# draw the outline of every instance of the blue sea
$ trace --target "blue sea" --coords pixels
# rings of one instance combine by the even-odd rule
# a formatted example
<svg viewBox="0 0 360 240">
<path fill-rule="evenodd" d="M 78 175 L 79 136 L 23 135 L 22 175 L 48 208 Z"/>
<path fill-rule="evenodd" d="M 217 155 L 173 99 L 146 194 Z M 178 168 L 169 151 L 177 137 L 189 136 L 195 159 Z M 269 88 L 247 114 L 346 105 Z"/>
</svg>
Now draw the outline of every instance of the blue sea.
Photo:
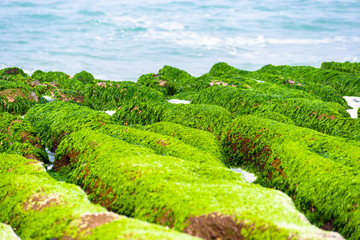
<svg viewBox="0 0 360 240">
<path fill-rule="evenodd" d="M 101 79 L 121 81 L 136 81 L 141 74 L 156 72 L 166 64 L 185 70 L 195 76 L 207 73 L 213 64 L 222 61 L 243 70 L 255 70 L 267 64 L 309 65 L 317 67 L 324 61 L 360 61 L 360 0 L 270 0 L 266 1 L 234 0 L 197 0 L 191 1 L 155 0 L 151 1 L 135 0 L 130 1 L 114 0 L 30 0 L 26 1 L 0 0 L 0 68 L 15 66 L 19 67 L 30 73 L 38 69 L 45 71 L 61 71 L 72 75 L 83 70 L 90 72 L 97 78 Z"/>
</svg>

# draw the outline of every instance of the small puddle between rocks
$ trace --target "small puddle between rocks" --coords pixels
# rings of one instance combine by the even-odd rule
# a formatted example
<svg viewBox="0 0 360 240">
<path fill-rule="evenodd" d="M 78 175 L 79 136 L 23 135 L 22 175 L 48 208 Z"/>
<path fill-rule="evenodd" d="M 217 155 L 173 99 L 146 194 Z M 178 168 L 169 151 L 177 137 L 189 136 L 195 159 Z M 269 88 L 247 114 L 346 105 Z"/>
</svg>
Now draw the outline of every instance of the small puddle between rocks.
<svg viewBox="0 0 360 240">
<path fill-rule="evenodd" d="M 360 106 L 360 97 L 346 96 L 342 97 L 347 101 L 348 105 L 352 107 L 354 109 L 349 109 L 345 110 L 351 115 L 351 118 L 355 118 L 359 117 L 357 115 L 357 111 Z"/>
<path fill-rule="evenodd" d="M 55 153 L 50 151 L 50 150 L 46 148 L 47 149 L 45 149 L 48 154 L 50 162 L 50 164 L 47 164 L 47 169 L 48 171 L 52 169 L 54 163 L 55 157 Z"/>
<path fill-rule="evenodd" d="M 246 181 L 250 183 L 254 182 L 257 178 L 254 174 L 250 173 L 245 171 L 240 168 L 229 168 L 232 170 L 238 173 L 242 174 Z"/>
<path fill-rule="evenodd" d="M 166 100 L 170 103 L 175 104 L 190 104 L 191 102 L 192 101 L 182 100 L 176 99 L 172 99 L 170 100 Z"/>
<path fill-rule="evenodd" d="M 114 114 L 115 114 L 116 111 L 104 111 L 104 113 L 106 113 L 111 116 Z"/>
</svg>

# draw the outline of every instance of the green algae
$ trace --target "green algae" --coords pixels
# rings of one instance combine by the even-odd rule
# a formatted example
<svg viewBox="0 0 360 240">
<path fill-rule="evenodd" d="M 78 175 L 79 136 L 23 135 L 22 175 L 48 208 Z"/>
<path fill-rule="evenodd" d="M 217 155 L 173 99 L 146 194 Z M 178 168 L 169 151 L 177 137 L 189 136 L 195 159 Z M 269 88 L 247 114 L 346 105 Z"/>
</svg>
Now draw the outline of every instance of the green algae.
<svg viewBox="0 0 360 240">
<path fill-rule="evenodd" d="M 46 163 L 50 162 L 49 161 L 47 154 L 41 144 L 39 137 L 37 137 L 36 131 L 28 121 L 24 120 L 19 116 L 15 116 L 5 112 L 6 113 L 0 113 L 0 152 L 9 153 L 19 154 L 27 158 L 40 160 Z"/>
<path fill-rule="evenodd" d="M 321 119 L 326 118 L 333 120 L 341 118 L 350 118 L 349 113 L 342 106 L 337 103 L 331 102 L 324 102 L 320 100 L 313 100 L 307 99 L 297 98 L 295 99 L 287 99 L 280 101 L 273 101 L 263 105 L 258 108 L 258 112 L 276 112 L 285 115 L 291 119 L 299 126 L 311 128 L 317 128 L 316 126 Z"/>
<path fill-rule="evenodd" d="M 73 77 L 72 79 L 80 82 L 83 84 L 91 84 L 95 82 L 95 80 L 92 74 L 85 71 L 81 71 L 83 72 L 76 73 Z"/>
<path fill-rule="evenodd" d="M 360 198 L 359 159 L 358 154 L 360 150 L 359 146 L 344 142 L 343 139 L 325 135 L 306 128 L 301 128 L 254 116 L 247 115 L 237 118 L 226 128 L 225 133 L 222 137 L 222 142 L 229 158 L 230 164 L 238 165 L 256 173 L 258 177 L 257 182 L 265 186 L 277 188 L 291 196 L 299 210 L 304 212 L 311 222 L 321 227 L 326 226 L 341 233 L 349 239 L 358 239 L 360 235 L 358 230 L 360 211 L 358 207 Z"/>
<path fill-rule="evenodd" d="M 309 224 L 300 213 L 296 211 L 290 198 L 278 191 L 267 189 L 257 185 L 247 183 L 240 175 L 224 167 L 218 167 L 207 162 L 202 164 L 168 156 L 158 156 L 153 150 L 136 145 L 132 145 L 118 139 L 86 129 L 67 135 L 57 149 L 55 164 L 67 164 L 69 171 L 70 181 L 78 184 L 89 193 L 89 198 L 116 212 L 144 220 L 172 227 L 177 230 L 191 233 L 195 235 L 200 231 L 211 231 L 211 229 L 201 229 L 201 226 L 194 226 L 194 219 L 203 219 L 204 226 L 212 220 L 216 223 L 217 216 L 221 219 L 231 219 L 241 230 L 239 237 L 258 239 L 288 239 L 290 235 L 296 238 L 309 234 L 314 239 L 321 239 L 330 235 L 340 237 L 336 234 L 323 232 Z M 226 230 L 227 226 L 216 225 L 221 229 Z M 230 235 L 220 235 L 223 239 Z"/>
<path fill-rule="evenodd" d="M 229 122 L 232 118 L 231 114 L 225 109 L 219 106 L 202 104 L 181 104 L 159 103 L 150 101 L 148 102 L 135 102 L 122 106 L 112 117 L 113 120 L 121 124 L 130 126 L 136 124 L 147 125 L 162 121 L 166 122 L 170 122 L 193 128 L 211 132 L 217 136 L 221 134 L 223 126 Z"/>
<path fill-rule="evenodd" d="M 0 224 L 0 239 L 9 240 L 20 240 L 20 239 L 14 232 L 12 228 L 8 225 L 1 223 Z"/>
<path fill-rule="evenodd" d="M 137 82 L 139 85 L 144 86 L 150 87 L 157 90 L 161 92 L 166 96 L 171 96 L 180 92 L 198 89 L 200 88 L 202 84 L 200 81 L 196 81 L 196 78 L 192 76 L 187 72 L 174 67 L 169 66 L 165 66 L 159 70 L 158 74 L 151 73 L 149 74 L 145 74 L 140 77 Z"/>
<path fill-rule="evenodd" d="M 166 102 L 166 101 L 162 93 L 151 88 L 150 87 L 140 86 L 138 84 L 131 82 L 120 82 L 114 83 L 99 82 L 92 85 L 87 85 L 87 87 L 82 90 L 84 97 L 83 101 L 84 101 L 83 105 L 90 107 L 96 110 L 106 111 L 107 110 L 116 110 L 120 108 L 124 105 L 134 102 L 145 102 L 150 101 L 162 103 Z"/>
<path fill-rule="evenodd" d="M 330 135 L 358 141 L 360 140 L 360 123 L 359 119 L 351 119 L 349 113 L 342 107 L 336 103 L 317 101 L 319 100 L 295 99 L 287 99 L 282 101 L 265 104 L 259 107 L 257 113 L 278 113 L 284 115 L 292 120 L 297 126 L 309 128 Z"/>
<path fill-rule="evenodd" d="M 5 78 L 11 76 L 15 76 L 19 75 L 23 77 L 28 77 L 28 76 L 22 69 L 15 67 L 9 67 L 7 68 L 1 69 L 0 72 L 0 78 Z"/>
<path fill-rule="evenodd" d="M 57 71 L 53 72 L 52 71 L 46 72 L 44 72 L 40 70 L 36 70 L 31 76 L 31 79 L 40 81 L 42 83 L 46 83 L 55 82 L 63 89 L 72 89 L 79 90 L 83 84 L 78 80 L 76 79 L 72 79 L 68 74 L 61 72 Z"/>
<path fill-rule="evenodd" d="M 26 113 L 31 107 L 35 105 L 36 101 L 38 101 L 38 96 L 33 92 L 26 88 L 8 88 L 8 89 L 0 91 L 0 112 L 8 112 L 12 114 L 17 114 L 22 115 Z"/>
<path fill-rule="evenodd" d="M 214 135 L 208 132 L 183 126 L 182 125 L 168 122 L 158 122 L 144 127 L 145 130 L 173 137 L 178 139 L 182 141 L 187 144 L 202 150 L 209 152 L 220 159 L 223 159 L 223 151 L 221 146 L 219 142 Z"/>
<path fill-rule="evenodd" d="M 189 236 L 168 230 L 164 228 L 147 223 L 132 219 L 109 212 L 104 208 L 89 202 L 86 195 L 81 189 L 74 185 L 56 181 L 49 176 L 39 162 L 32 160 L 28 160 L 16 155 L 0 154 L 0 160 L 1 164 L 0 171 L 2 177 L 0 180 L 0 205 L 2 212 L 0 216 L 0 221 L 11 225 L 22 239 L 50 239 L 54 238 L 63 239 L 95 239 L 100 234 L 104 234 L 107 239 L 158 239 L 164 237 L 164 239 L 194 239 Z M 109 224 L 111 227 L 111 232 L 107 232 Z M 96 233 L 93 237 L 93 231 Z"/>
<path fill-rule="evenodd" d="M 269 111 L 262 112 L 258 111 L 259 112 L 254 112 L 253 116 L 254 115 L 258 116 L 262 118 L 273 120 L 283 123 L 291 125 L 295 125 L 294 121 L 292 120 L 288 117 L 282 114 L 277 112 Z"/>
<path fill-rule="evenodd" d="M 49 103 L 35 106 L 28 111 L 24 118 L 27 121 L 31 122 L 47 148 L 51 150 L 55 150 L 57 146 L 65 135 L 82 128 L 87 127 L 93 129 L 101 127 L 101 126 L 111 122 L 110 117 L 108 114 L 96 111 L 87 107 L 80 106 L 73 103 L 67 102 L 56 101 Z"/>
<path fill-rule="evenodd" d="M 98 132 L 104 133 L 111 136 L 129 143 L 143 146 L 154 150 L 158 154 L 166 156 L 172 156 L 186 160 L 202 163 L 208 163 L 212 165 L 222 165 L 223 157 L 220 158 L 207 152 L 201 150 L 192 146 L 188 145 L 181 141 L 177 139 L 172 137 L 151 132 L 137 129 L 129 127 L 125 127 L 120 125 L 114 125 L 108 124 L 100 128 Z"/>
<path fill-rule="evenodd" d="M 264 72 L 261 72 L 261 69 L 251 73 L 251 77 L 258 81 L 262 81 L 273 84 L 280 85 L 289 89 L 293 89 L 299 91 L 305 92 L 309 94 L 314 96 L 323 101 L 330 102 L 336 102 L 346 108 L 348 107 L 347 103 L 341 94 L 331 86 L 318 83 L 314 82 L 294 80 L 290 77 L 285 77 L 279 74 L 276 75 Z"/>
<path fill-rule="evenodd" d="M 351 63 L 347 61 L 347 62 L 342 63 L 340 62 L 324 62 L 321 64 L 321 68 L 324 69 L 334 70 L 342 72 L 353 73 L 360 73 L 360 63 L 357 62 Z"/>
<path fill-rule="evenodd" d="M 296 67 L 284 65 L 280 66 L 267 65 L 258 70 L 258 72 L 263 73 L 268 73 L 276 75 L 280 75 L 298 81 L 305 83 L 317 83 L 330 86 L 335 89 L 343 96 L 356 96 L 360 95 L 360 77 L 358 74 L 350 73 L 342 73 L 342 72 L 324 69 L 320 69 L 308 66 L 296 66 Z"/>
</svg>

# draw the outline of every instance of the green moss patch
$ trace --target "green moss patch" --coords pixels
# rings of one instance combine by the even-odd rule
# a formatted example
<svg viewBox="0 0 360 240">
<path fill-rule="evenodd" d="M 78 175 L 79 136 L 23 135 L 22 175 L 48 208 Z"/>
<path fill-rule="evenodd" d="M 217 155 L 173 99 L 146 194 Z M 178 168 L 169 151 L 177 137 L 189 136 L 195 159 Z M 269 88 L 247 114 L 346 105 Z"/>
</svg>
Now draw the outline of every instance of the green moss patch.
<svg viewBox="0 0 360 240">
<path fill-rule="evenodd" d="M 145 130 L 173 137 L 178 139 L 189 145 L 193 146 L 199 149 L 209 152 L 220 159 L 223 159 L 223 153 L 222 148 L 219 142 L 214 135 L 206 131 L 203 131 L 178 124 L 167 122 L 158 122 L 144 127 Z"/>
<path fill-rule="evenodd" d="M 24 120 L 19 116 L 15 116 L 5 112 L 6 113 L 0 113 L 0 152 L 20 154 L 26 158 L 31 159 L 35 159 L 40 160 L 46 163 L 49 161 L 47 154 L 44 149 L 41 143 L 40 139 L 37 135 L 35 130 L 28 121 Z"/>
<path fill-rule="evenodd" d="M 1 210 L 0 221 L 11 225 L 19 236 L 23 239 L 50 239 L 54 238 L 63 239 L 99 239 L 98 236 L 103 235 L 101 239 L 194 239 L 189 236 L 165 229 L 165 228 L 136 220 L 127 218 L 107 211 L 102 207 L 90 203 L 85 193 L 75 185 L 59 182 L 51 178 L 45 171 L 40 162 L 33 160 L 28 160 L 17 155 L 0 154 L 0 172 L 1 176 L 0 183 L 0 206 Z M 0 237 L 2 233 L 2 225 L 0 225 Z M 111 231 L 108 230 L 111 225 Z"/>
<path fill-rule="evenodd" d="M 220 135 L 223 127 L 226 123 L 228 123 L 232 118 L 231 114 L 225 109 L 216 105 L 196 104 L 175 104 L 165 103 L 161 104 L 154 102 L 136 103 L 128 104 L 121 107 L 111 118 L 121 124 L 126 125 L 140 124 L 147 125 L 161 121 L 174 123 L 193 128 L 211 132 L 216 135 Z"/>
<path fill-rule="evenodd" d="M 360 183 L 358 178 L 360 162 L 358 154 L 360 150 L 359 146 L 346 143 L 340 138 L 328 136 L 306 128 L 301 128 L 254 116 L 243 116 L 234 120 L 226 129 L 222 139 L 222 143 L 228 155 L 230 164 L 239 165 L 257 174 L 258 178 L 257 182 L 267 186 L 279 189 L 291 196 L 299 209 L 303 211 L 310 221 L 321 227 L 338 231 L 350 239 L 357 239 L 360 235 L 358 228 L 360 217 L 359 205 Z"/>
<path fill-rule="evenodd" d="M 343 62 L 345 63 L 337 62 L 324 62 L 321 64 L 321 68 L 324 69 L 334 70 L 342 72 L 353 73 L 360 73 L 360 63 L 358 62 L 351 63 L 349 62 Z"/>
<path fill-rule="evenodd" d="M 55 101 L 50 103 L 35 106 L 25 115 L 25 119 L 32 123 L 44 143 L 46 147 L 54 151 L 64 136 L 83 127 L 87 127 L 93 129 L 98 128 L 106 124 L 111 122 L 110 117 L 108 114 L 100 112 L 68 102 Z"/>
<path fill-rule="evenodd" d="M 206 163 L 200 163 L 167 156 L 156 155 L 153 150 L 124 142 L 106 135 L 97 133 L 91 130 L 85 129 L 68 135 L 57 148 L 56 162 L 64 162 L 69 170 L 69 181 L 78 184 L 89 194 L 90 199 L 116 212 L 140 219 L 164 225 L 199 236 L 219 236 L 224 239 L 234 235 L 238 238 L 260 238 L 265 235 L 267 239 L 287 239 L 291 236 L 300 238 L 309 234 L 319 239 L 332 236 L 341 238 L 334 233 L 326 233 L 309 224 L 302 214 L 296 211 L 291 200 L 283 193 L 256 185 L 247 183 L 240 175 L 226 168 Z M 218 224 L 216 233 L 209 233 L 213 230 L 204 227 L 214 223 Z M 223 224 L 225 219 L 228 224 Z"/>
</svg>

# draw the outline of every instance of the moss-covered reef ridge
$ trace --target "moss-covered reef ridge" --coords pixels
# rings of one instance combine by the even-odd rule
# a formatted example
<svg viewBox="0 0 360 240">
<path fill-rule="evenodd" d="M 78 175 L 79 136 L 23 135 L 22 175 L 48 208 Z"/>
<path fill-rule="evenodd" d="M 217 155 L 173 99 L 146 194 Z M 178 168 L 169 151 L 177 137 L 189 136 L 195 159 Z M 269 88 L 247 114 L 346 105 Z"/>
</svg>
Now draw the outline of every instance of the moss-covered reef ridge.
<svg viewBox="0 0 360 240">
<path fill-rule="evenodd" d="M 23 239 L 139 239 L 195 239 L 193 237 L 170 230 L 168 230 L 163 227 L 132 219 L 108 211 L 104 208 L 90 203 L 85 193 L 78 187 L 74 185 L 54 180 L 46 173 L 41 163 L 35 160 L 26 159 L 17 155 L 5 154 L 0 154 L 0 173 L 2 177 L 0 179 L 0 208 L 1 210 L 0 221 L 11 225 L 18 235 Z M 0 235 L 11 236 L 9 230 L 0 223 Z M 12 239 L 7 237 L 2 239 Z"/>
<path fill-rule="evenodd" d="M 132 102 L 121 107 L 111 118 L 117 123 L 130 126 L 136 124 L 147 125 L 163 121 L 166 122 L 170 122 L 197 129 L 211 132 L 216 136 L 221 134 L 223 126 L 230 122 L 232 118 L 231 113 L 225 109 L 217 105 L 201 104 L 177 104 L 165 103 L 161 104 L 152 101 L 148 102 Z"/>
<path fill-rule="evenodd" d="M 0 223 L 0 239 L 9 240 L 20 240 L 20 239 L 15 233 L 11 227 L 11 226 L 8 225 L 3 223 Z"/>
<path fill-rule="evenodd" d="M 143 127 L 142 129 L 152 132 L 158 133 L 164 135 L 171 136 L 180 140 L 187 144 L 202 150 L 209 152 L 220 159 L 223 159 L 223 151 L 221 146 L 219 142 L 214 135 L 209 132 L 196 129 L 184 126 L 179 124 L 168 122 L 159 122 Z"/>
<path fill-rule="evenodd" d="M 329 238 L 342 239 L 337 233 L 325 232 L 312 226 L 295 208 L 290 198 L 278 191 L 247 183 L 241 176 L 227 168 L 208 163 L 200 163 L 167 156 L 161 156 L 155 153 L 152 149 L 130 144 L 116 138 L 87 129 L 84 129 L 66 136 L 58 147 L 55 162 L 68 169 L 69 181 L 78 184 L 89 194 L 89 198 L 113 211 L 143 220 L 169 226 L 177 230 L 207 239 L 219 238 L 224 239 L 287 239 L 291 237 L 302 239 L 324 239 Z"/>
<path fill-rule="evenodd" d="M 348 239 L 360 239 L 360 232 L 358 227 L 360 223 L 360 180 L 359 175 L 360 169 L 359 146 L 344 142 L 342 138 L 338 138 L 322 134 L 306 128 L 302 128 L 254 116 L 249 115 L 239 117 L 229 124 L 222 138 L 222 142 L 232 164 L 238 164 L 257 174 L 259 184 L 279 189 L 292 197 L 297 207 L 302 210 L 310 221 L 321 227 L 338 231 Z"/>
<path fill-rule="evenodd" d="M 219 155 L 217 156 L 192 146 L 184 143 L 184 142 L 173 137 L 147 131 L 119 125 L 109 124 L 98 129 L 100 133 L 101 132 L 129 143 L 139 145 L 153 149 L 157 154 L 163 155 L 167 155 L 195 162 L 203 163 L 207 163 L 211 165 L 216 165 L 220 166 L 223 165 L 224 159 L 224 155 Z"/>
<path fill-rule="evenodd" d="M 90 108 L 81 106 L 70 102 L 55 101 L 50 103 L 35 106 L 26 113 L 24 119 L 32 123 L 32 124 L 47 147 L 55 152 L 57 146 L 65 135 L 85 127 L 95 129 L 112 122 L 108 114 L 94 110 Z"/>
<path fill-rule="evenodd" d="M 304 83 L 314 82 L 329 86 L 335 89 L 343 96 L 360 96 L 360 75 L 355 73 L 351 73 L 335 71 L 326 69 L 319 69 L 314 67 L 306 66 L 289 66 L 285 65 L 279 66 L 267 65 L 257 71 L 264 73 L 268 73 L 282 76 L 297 81 Z"/>
<path fill-rule="evenodd" d="M 256 114 L 260 113 L 264 114 L 269 113 L 277 113 L 285 116 L 291 119 L 297 126 L 309 128 L 326 134 L 359 141 L 360 139 L 360 122 L 358 118 L 354 119 L 349 117 L 349 113 L 344 110 L 339 104 L 332 102 L 326 102 L 315 100 L 302 99 L 298 98 L 299 99 L 287 99 L 280 101 L 264 104 L 258 108 Z"/>
<path fill-rule="evenodd" d="M 24 120 L 19 116 L 12 115 L 6 112 L 2 112 L 4 113 L 0 113 L 0 152 L 8 153 L 12 153 L 21 155 L 28 159 L 36 159 L 42 161 L 46 163 L 49 161 L 48 156 L 44 149 L 38 136 L 36 131 L 33 127 L 28 121 Z"/>
<path fill-rule="evenodd" d="M 357 62 L 352 63 L 348 62 L 340 63 L 342 62 L 324 62 L 321 64 L 321 68 L 324 69 L 336 70 L 337 71 L 351 73 L 360 73 L 360 64 L 359 62 L 355 63 Z"/>
</svg>

